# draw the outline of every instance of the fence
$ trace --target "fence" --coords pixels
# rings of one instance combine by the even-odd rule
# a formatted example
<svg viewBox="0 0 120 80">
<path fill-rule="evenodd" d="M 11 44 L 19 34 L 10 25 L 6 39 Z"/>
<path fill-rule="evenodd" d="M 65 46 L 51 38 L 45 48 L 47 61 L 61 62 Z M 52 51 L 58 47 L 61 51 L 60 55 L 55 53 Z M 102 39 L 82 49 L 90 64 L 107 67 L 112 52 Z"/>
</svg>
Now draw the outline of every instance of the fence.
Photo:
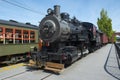
<svg viewBox="0 0 120 80">
<path fill-rule="evenodd" d="M 115 45 L 117 52 L 119 58 L 120 60 L 120 43 L 115 43 Z"/>
<path fill-rule="evenodd" d="M 117 59 L 119 68 L 120 70 L 120 43 L 115 43 L 115 45 L 117 52 L 118 56 Z"/>
</svg>

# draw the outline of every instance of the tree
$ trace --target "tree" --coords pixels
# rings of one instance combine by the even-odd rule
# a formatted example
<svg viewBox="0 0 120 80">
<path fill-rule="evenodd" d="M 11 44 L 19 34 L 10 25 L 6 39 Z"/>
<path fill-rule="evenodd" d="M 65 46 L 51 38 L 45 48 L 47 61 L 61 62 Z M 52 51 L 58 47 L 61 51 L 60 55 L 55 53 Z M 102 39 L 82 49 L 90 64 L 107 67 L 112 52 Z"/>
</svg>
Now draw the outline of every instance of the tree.
<svg viewBox="0 0 120 80">
<path fill-rule="evenodd" d="M 103 8 L 100 13 L 100 19 L 99 17 L 97 23 L 99 30 L 100 30 L 106 34 L 108 36 L 109 40 L 111 39 L 113 34 L 112 25 L 112 21 L 107 15 L 107 10 L 106 12 Z"/>
<path fill-rule="evenodd" d="M 113 35 L 114 33 L 113 37 L 113 41 L 116 42 L 117 41 L 117 37 L 115 35 L 115 31 L 113 31 Z"/>
</svg>

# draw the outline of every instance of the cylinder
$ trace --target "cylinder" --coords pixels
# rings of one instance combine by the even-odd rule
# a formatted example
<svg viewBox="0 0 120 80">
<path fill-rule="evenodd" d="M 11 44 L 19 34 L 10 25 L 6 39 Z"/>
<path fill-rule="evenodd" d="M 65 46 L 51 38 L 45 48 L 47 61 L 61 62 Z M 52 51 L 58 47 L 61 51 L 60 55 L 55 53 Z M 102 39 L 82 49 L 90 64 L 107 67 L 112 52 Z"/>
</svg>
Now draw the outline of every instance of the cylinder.
<svg viewBox="0 0 120 80">
<path fill-rule="evenodd" d="M 55 5 L 54 8 L 55 15 L 59 18 L 60 18 L 60 6 L 59 5 Z"/>
</svg>

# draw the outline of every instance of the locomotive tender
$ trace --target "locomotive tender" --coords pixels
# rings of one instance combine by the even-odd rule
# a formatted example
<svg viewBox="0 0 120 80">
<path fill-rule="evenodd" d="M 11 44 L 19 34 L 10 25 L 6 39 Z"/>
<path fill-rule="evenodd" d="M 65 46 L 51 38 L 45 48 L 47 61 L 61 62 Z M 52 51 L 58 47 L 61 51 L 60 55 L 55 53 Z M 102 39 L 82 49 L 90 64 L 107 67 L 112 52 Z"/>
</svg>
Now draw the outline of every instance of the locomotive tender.
<svg viewBox="0 0 120 80">
<path fill-rule="evenodd" d="M 75 61 L 83 56 L 85 51 L 93 52 L 97 47 L 101 46 L 102 43 L 100 37 L 101 36 L 104 34 L 98 30 L 96 30 L 96 26 L 94 24 L 87 22 L 81 22 L 74 17 L 73 19 L 70 18 L 68 13 L 60 13 L 60 7 L 59 5 L 55 5 L 53 11 L 50 7 L 47 11 L 48 14 L 41 20 L 39 27 L 39 36 L 43 41 L 43 46 L 41 50 L 31 52 L 31 56 L 33 61 L 35 61 L 37 66 L 45 66 L 44 62 L 54 62 L 61 63 L 67 65 L 69 65 Z"/>
</svg>

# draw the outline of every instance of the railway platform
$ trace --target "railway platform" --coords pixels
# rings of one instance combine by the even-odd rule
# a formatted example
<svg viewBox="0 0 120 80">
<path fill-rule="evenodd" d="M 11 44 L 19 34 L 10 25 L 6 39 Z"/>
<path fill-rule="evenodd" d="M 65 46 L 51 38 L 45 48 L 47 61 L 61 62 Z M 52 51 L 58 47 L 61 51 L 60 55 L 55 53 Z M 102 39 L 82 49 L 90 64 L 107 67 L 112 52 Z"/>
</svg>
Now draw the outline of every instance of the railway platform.
<svg viewBox="0 0 120 80">
<path fill-rule="evenodd" d="M 120 70 L 118 65 L 118 61 L 117 59 L 115 46 L 112 44 L 107 44 L 106 46 L 102 47 L 103 48 L 97 50 L 93 53 L 89 54 L 81 59 L 77 61 L 70 66 L 64 69 L 64 70 L 61 74 L 57 74 L 50 72 L 39 69 L 34 69 L 29 67 L 22 63 L 6 67 L 0 68 L 0 80 L 120 80 Z"/>
</svg>

